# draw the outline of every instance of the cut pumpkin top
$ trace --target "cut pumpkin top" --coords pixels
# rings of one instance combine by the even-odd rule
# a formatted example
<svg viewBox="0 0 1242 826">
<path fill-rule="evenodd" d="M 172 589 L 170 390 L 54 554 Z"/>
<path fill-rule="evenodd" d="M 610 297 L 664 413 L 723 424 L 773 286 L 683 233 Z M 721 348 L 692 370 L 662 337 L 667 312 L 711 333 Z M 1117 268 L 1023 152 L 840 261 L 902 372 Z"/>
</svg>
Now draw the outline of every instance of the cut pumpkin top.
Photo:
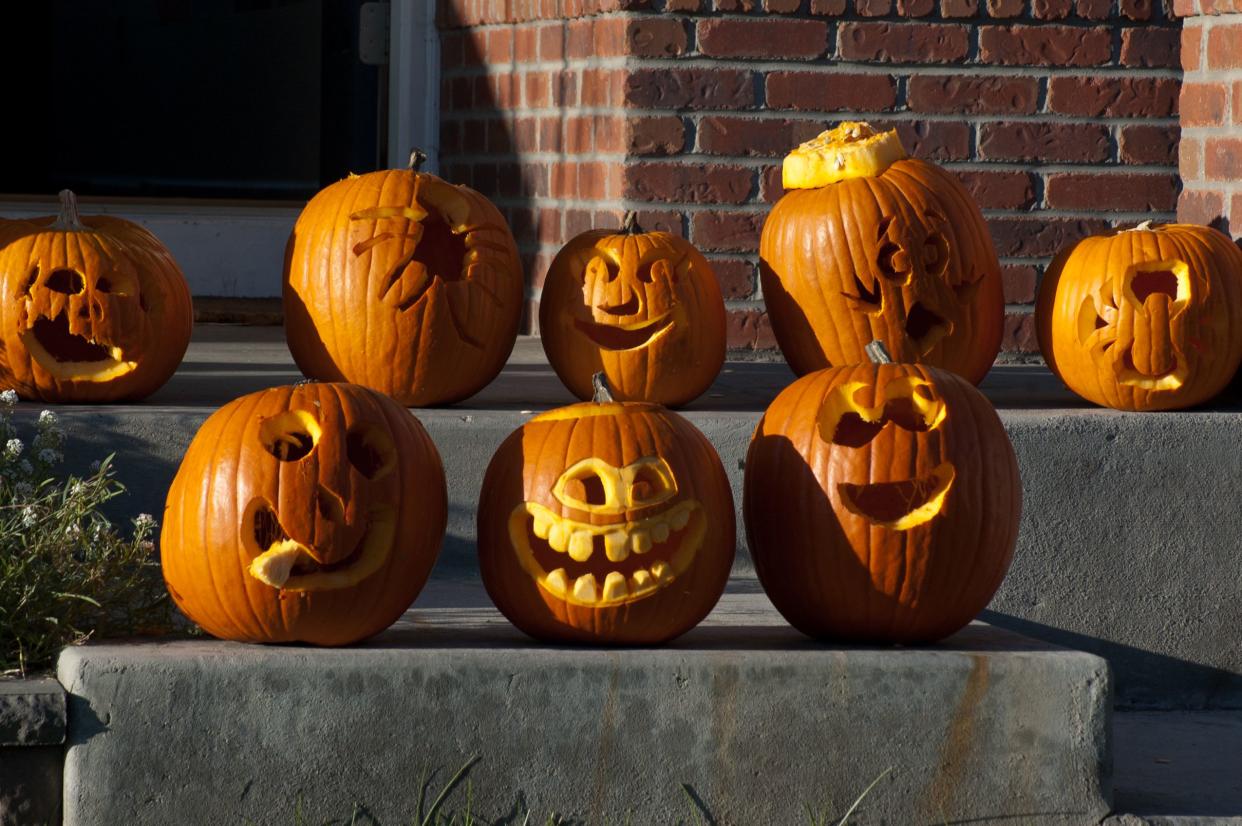
<svg viewBox="0 0 1242 826">
<path fill-rule="evenodd" d="M 868 123 L 846 121 L 800 145 L 785 157 L 782 169 L 782 184 L 787 189 L 811 189 L 853 178 L 879 176 L 894 163 L 908 157 L 895 130 L 879 133 Z"/>
</svg>

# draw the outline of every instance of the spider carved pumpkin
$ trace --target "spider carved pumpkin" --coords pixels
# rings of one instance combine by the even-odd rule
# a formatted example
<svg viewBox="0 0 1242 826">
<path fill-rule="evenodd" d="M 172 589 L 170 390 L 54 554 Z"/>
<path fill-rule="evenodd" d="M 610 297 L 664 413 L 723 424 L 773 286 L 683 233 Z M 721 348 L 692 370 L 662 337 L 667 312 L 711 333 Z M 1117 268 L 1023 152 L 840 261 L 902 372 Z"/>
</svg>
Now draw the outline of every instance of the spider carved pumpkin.
<svg viewBox="0 0 1242 826">
<path fill-rule="evenodd" d="M 1050 265 L 1043 279 L 1037 305 L 1037 328 L 1041 349 L 1051 369 L 1076 393 L 1097 404 L 1124 410 L 1147 411 L 1188 407 L 1210 400 L 1226 386 L 1242 361 L 1242 252 L 1223 234 L 1208 227 L 1180 224 L 1154 226 L 1149 221 L 1134 228 L 1086 238 L 1065 249 Z"/>
<path fill-rule="evenodd" d="M 514 239 L 500 212 L 480 193 L 416 170 L 422 154 L 416 152 L 409 169 L 380 171 L 339 181 L 315 195 L 300 215 L 287 248 L 283 285 L 286 338 L 297 365 L 307 377 L 330 381 L 351 381 L 376 389 L 411 407 L 445 404 L 471 396 L 498 375 L 514 345 L 522 310 L 525 285 Z"/>
<path fill-rule="evenodd" d="M 616 398 L 681 406 L 703 393 L 719 373 L 725 354 L 725 308 L 716 279 L 706 259 L 687 241 L 665 232 L 640 232 L 631 212 L 622 231 L 594 230 L 580 234 L 563 247 L 550 265 L 540 301 L 540 331 L 549 362 L 570 391 L 584 400 L 592 397 L 592 375 L 603 371 Z"/>
<path fill-rule="evenodd" d="M 540 639 L 622 644 L 658 643 L 683 634 L 706 616 L 722 594 L 733 562 L 735 537 L 732 497 L 722 464 L 708 440 L 685 419 L 655 404 L 614 401 L 602 394 L 595 400 L 549 411 L 529 420 L 502 443 L 486 472 L 478 510 L 478 540 L 482 580 L 496 605 L 520 630 Z"/>
<path fill-rule="evenodd" d="M 306 642 L 324 645 L 342 645 L 368 637 L 388 627 L 413 602 L 429 575 L 445 532 L 447 505 L 445 477 L 437 450 L 416 418 L 388 397 L 358 385 L 309 383 L 265 390 L 236 399 L 209 416 L 192 441 L 169 490 L 161 538 L 162 563 L 171 596 L 184 613 L 216 637 L 253 642 Z"/>
<path fill-rule="evenodd" d="M 79 216 L 73 192 L 61 191 L 59 217 L 9 222 L 0 231 L 0 334 L 4 357 L 0 361 L 0 384 L 15 389 L 22 398 L 56 402 L 104 402 L 142 398 L 154 392 L 172 376 L 183 357 L 190 338 L 193 313 L 188 285 L 170 253 L 153 235 L 133 222 L 106 216 Z"/>
<path fill-rule="evenodd" d="M 783 179 L 786 192 L 767 216 L 760 240 L 761 283 L 774 334 L 790 366 L 800 375 L 822 368 L 865 362 L 864 346 L 873 339 L 888 341 L 898 362 L 929 364 L 949 369 L 976 383 L 987 373 L 999 349 L 1004 315 L 999 262 L 979 209 L 957 179 L 933 163 L 907 157 L 895 131 L 877 133 L 867 124 L 846 122 L 799 147 L 784 160 Z"/>
<path fill-rule="evenodd" d="M 744 484 L 744 512 L 749 545 L 760 581 L 771 600 L 791 624 L 811 636 L 858 642 L 919 643 L 945 638 L 968 623 L 989 603 L 1010 564 L 1017 534 L 1022 491 L 1014 452 L 994 409 L 976 389 L 955 374 L 921 365 L 877 363 L 826 369 L 800 378 L 776 397 L 759 424 L 748 453 Z"/>
</svg>

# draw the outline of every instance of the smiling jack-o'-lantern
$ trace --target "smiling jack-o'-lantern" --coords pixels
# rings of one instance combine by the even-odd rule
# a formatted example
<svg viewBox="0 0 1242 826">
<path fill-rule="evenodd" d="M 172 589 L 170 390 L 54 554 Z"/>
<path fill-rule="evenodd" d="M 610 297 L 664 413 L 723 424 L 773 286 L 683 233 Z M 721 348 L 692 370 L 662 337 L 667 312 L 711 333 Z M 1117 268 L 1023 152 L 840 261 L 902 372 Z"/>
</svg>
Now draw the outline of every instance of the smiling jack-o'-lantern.
<svg viewBox="0 0 1242 826">
<path fill-rule="evenodd" d="M 633 213 L 628 213 L 623 231 L 593 230 L 578 235 L 559 252 L 549 267 L 540 302 L 540 331 L 549 362 L 570 391 L 582 399 L 591 399 L 593 373 L 604 372 L 616 398 L 680 406 L 706 391 L 722 367 L 725 351 L 725 309 L 718 285 L 708 262 L 689 242 L 665 232 L 640 232 Z"/>
<path fill-rule="evenodd" d="M 602 393 L 593 401 L 552 410 L 530 419 L 501 445 L 487 470 L 478 507 L 478 538 L 482 579 L 496 606 L 522 631 L 541 639 L 626 644 L 658 643 L 676 637 L 701 621 L 716 603 L 726 584 L 734 553 L 735 531 L 731 491 L 719 458 L 706 438 L 682 417 L 652 403 L 616 402 Z"/>
<path fill-rule="evenodd" d="M 0 335 L 4 352 L 0 362 L 0 385 L 14 388 L 23 398 L 57 402 L 101 402 L 143 398 L 162 386 L 175 371 L 188 347 L 192 322 L 191 298 L 185 279 L 168 250 L 146 229 L 123 219 L 105 216 L 79 216 L 73 192 L 60 192 L 61 210 L 59 217 L 9 222 L 0 230 Z"/>
<path fill-rule="evenodd" d="M 1037 308 L 1037 327 L 1041 349 L 1051 369 L 1074 391 L 1093 402 L 1118 409 L 1139 411 L 1162 410 L 1193 406 L 1212 398 L 1226 386 L 1242 361 L 1242 253 L 1224 234 L 1207 227 L 1181 224 L 1154 226 L 1147 222 L 1135 228 L 1086 238 L 1065 249 L 1052 263 L 1043 277 Z"/>
<path fill-rule="evenodd" d="M 744 486 L 744 512 L 749 545 L 760 581 L 772 602 L 791 624 L 812 636 L 862 642 L 917 643 L 941 639 L 965 625 L 988 604 L 1007 570 L 1015 546 L 1020 510 L 1021 487 L 1014 451 L 994 410 L 976 389 L 955 374 L 925 366 L 883 363 L 826 369 L 801 378 L 777 395 L 757 428 L 747 457 Z"/>
<path fill-rule="evenodd" d="M 283 290 L 287 342 L 300 370 L 313 379 L 356 382 L 385 393 L 411 407 L 445 404 L 471 396 L 498 375 L 514 345 L 522 311 L 524 282 L 515 242 L 500 212 L 480 193 L 416 170 L 423 156 L 416 152 L 409 169 L 380 171 L 339 181 L 318 193 L 300 214 L 287 248 Z"/>
<path fill-rule="evenodd" d="M 209 633 L 225 639 L 268 642 L 301 641 L 324 645 L 343 645 L 369 636 L 389 626 L 412 603 L 429 575 L 445 532 L 447 505 L 445 477 L 437 450 L 418 421 L 390 398 L 357 385 L 310 383 L 266 390 L 236 399 L 211 415 L 193 438 L 169 491 L 161 538 L 164 575 L 175 604 Z"/>
<path fill-rule="evenodd" d="M 928 364 L 949 369 L 976 383 L 987 373 L 999 349 L 1003 322 L 1003 299 L 999 263 L 980 210 L 957 179 L 933 163 L 907 157 L 895 131 L 877 133 L 867 124 L 846 122 L 799 147 L 784 160 L 783 179 L 786 192 L 767 216 L 760 240 L 761 283 L 774 334 L 792 369 L 800 375 L 820 368 L 865 362 L 864 346 L 874 338 L 888 342 L 897 361 Z"/>
</svg>

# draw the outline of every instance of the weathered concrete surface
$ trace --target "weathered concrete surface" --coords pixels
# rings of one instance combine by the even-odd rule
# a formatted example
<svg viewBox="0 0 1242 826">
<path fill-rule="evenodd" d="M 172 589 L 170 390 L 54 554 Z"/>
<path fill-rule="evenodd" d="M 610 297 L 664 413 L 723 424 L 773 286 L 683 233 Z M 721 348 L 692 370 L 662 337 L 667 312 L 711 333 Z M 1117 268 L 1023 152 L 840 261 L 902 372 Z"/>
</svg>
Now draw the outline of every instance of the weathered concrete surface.
<svg viewBox="0 0 1242 826">
<path fill-rule="evenodd" d="M 997 366 L 981 387 L 996 406 L 1015 444 L 1024 481 L 1025 503 L 1017 553 L 1009 576 L 984 619 L 1023 634 L 1105 656 L 1113 666 L 1119 708 L 1242 708 L 1242 650 L 1233 631 L 1242 626 L 1242 567 L 1237 564 L 1238 537 L 1242 535 L 1242 475 L 1237 473 L 1242 407 L 1234 401 L 1207 409 L 1165 414 L 1129 414 L 1096 408 L 1074 397 L 1042 367 Z M 109 452 L 117 452 L 119 474 L 132 493 L 114 504 L 116 513 L 161 512 L 166 488 L 193 433 L 212 410 L 239 394 L 299 379 L 278 328 L 199 325 L 183 367 L 167 386 L 141 405 L 57 408 L 70 426 L 74 458 L 81 466 Z M 415 411 L 435 440 L 448 466 L 450 516 L 447 536 L 436 578 L 475 576 L 474 509 L 484 470 L 498 444 L 533 411 L 574 401 L 545 363 L 537 339 L 522 339 L 500 378 L 474 398 L 453 407 Z M 714 386 L 685 412 L 719 449 L 739 503 L 743 460 L 751 432 L 765 406 L 793 378 L 785 364 L 729 362 Z M 751 569 L 744 545 L 739 546 L 737 575 L 749 576 Z M 31 419 L 42 405 L 23 405 L 24 415 Z"/>
<path fill-rule="evenodd" d="M 1105 661 L 976 624 L 940 646 L 910 650 L 842 649 L 811 642 L 783 624 L 761 593 L 731 593 L 707 623 L 668 648 L 642 649 L 551 647 L 530 643 L 487 606 L 477 588 L 432 589 L 402 623 L 361 647 L 340 650 L 249 646 L 204 640 L 90 645 L 63 652 L 58 675 L 70 692 L 70 736 L 65 769 L 65 824 L 289 823 L 298 800 L 309 823 L 347 816 L 356 801 L 381 823 L 408 823 L 415 813 L 421 771 L 438 768 L 436 789 L 472 755 L 482 758 L 472 771 L 474 813 L 494 817 L 513 812 L 521 799 L 540 823 L 551 812 L 588 822 L 670 823 L 692 819 L 685 783 L 718 824 L 805 823 L 804 804 L 839 817 L 870 780 L 893 768 L 866 800 L 864 822 L 902 824 L 954 821 L 1094 824 L 1108 812 L 1112 765 L 1108 754 L 1109 680 Z"/>
<path fill-rule="evenodd" d="M 38 679 L 0 679 L 0 826 L 28 826 L 57 823 L 60 815 L 63 745 L 66 734 L 66 694 L 56 679 Z"/>
</svg>

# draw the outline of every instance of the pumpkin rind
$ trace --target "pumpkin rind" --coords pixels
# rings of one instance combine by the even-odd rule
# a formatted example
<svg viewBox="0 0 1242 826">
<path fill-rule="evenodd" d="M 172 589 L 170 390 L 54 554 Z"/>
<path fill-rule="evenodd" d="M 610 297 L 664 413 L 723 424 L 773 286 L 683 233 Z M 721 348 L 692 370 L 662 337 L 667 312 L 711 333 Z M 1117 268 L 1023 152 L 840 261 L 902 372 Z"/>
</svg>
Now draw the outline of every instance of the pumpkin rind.
<svg viewBox="0 0 1242 826">
<path fill-rule="evenodd" d="M 177 606 L 210 634 L 225 639 L 258 642 L 307 642 L 322 645 L 343 645 L 371 636 L 392 624 L 413 602 L 430 573 L 443 538 L 447 516 L 446 482 L 439 455 L 423 427 L 409 412 L 384 395 L 356 385 L 313 383 L 269 389 L 238 398 L 213 413 L 194 436 L 169 490 L 160 540 L 165 581 Z"/>
</svg>

